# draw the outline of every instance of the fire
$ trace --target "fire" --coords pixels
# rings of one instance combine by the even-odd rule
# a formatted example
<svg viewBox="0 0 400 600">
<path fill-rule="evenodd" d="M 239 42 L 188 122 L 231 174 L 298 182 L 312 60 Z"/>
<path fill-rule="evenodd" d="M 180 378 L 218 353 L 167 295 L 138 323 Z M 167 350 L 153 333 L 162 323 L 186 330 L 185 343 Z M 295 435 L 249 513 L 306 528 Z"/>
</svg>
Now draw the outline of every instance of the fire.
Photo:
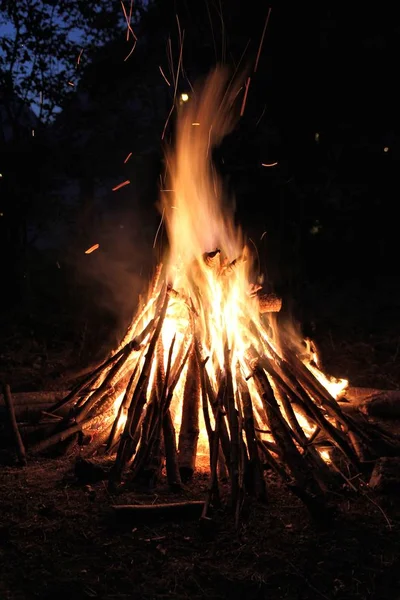
<svg viewBox="0 0 400 600">
<path fill-rule="evenodd" d="M 249 83 L 238 90 L 222 69 L 216 69 L 207 80 L 203 90 L 191 93 L 189 101 L 180 104 L 175 147 L 165 155 L 170 177 L 158 206 L 167 227 L 169 246 L 163 264 L 158 267 L 147 295 L 142 301 L 118 349 L 52 410 L 68 404 L 71 410 L 55 434 L 37 443 L 33 450 L 37 452 L 82 429 L 97 438 L 91 452 L 101 448 L 115 457 L 109 480 L 111 491 L 120 482 L 125 468 L 130 467 L 132 481 L 142 476 L 153 482 L 164 468 L 171 488 L 176 490 L 200 466 L 206 466 L 210 479 L 209 492 L 204 507 L 205 517 L 211 503 L 219 501 L 218 481 L 222 474 L 229 479 L 231 503 L 238 519 L 245 492 L 265 499 L 266 480 L 263 471 L 271 469 L 314 510 L 315 504 L 335 482 L 339 472 L 333 451 L 340 453 L 348 468 L 358 469 L 366 445 L 372 447 L 373 434 L 343 412 L 336 399 L 344 393 L 349 382 L 328 377 L 322 372 L 314 345 L 297 334 L 268 311 L 280 311 L 281 300 L 273 294 L 262 295 L 262 278 L 256 271 L 252 253 L 240 228 L 235 225 L 233 203 L 226 196 L 212 160 L 212 152 L 234 125 L 235 104 L 244 109 Z M 380 434 L 379 444 L 392 448 L 393 442 Z"/>
<path fill-rule="evenodd" d="M 231 378 L 236 412 L 243 418 L 240 380 L 245 380 L 250 373 L 254 356 L 274 357 L 279 351 L 274 339 L 276 335 L 272 321 L 265 315 L 260 315 L 258 294 L 251 291 L 262 288 L 254 279 L 254 268 L 251 254 L 240 229 L 235 226 L 232 204 L 224 195 L 222 186 L 211 159 L 211 151 L 234 126 L 230 109 L 236 94 L 236 90 L 229 91 L 226 73 L 216 69 L 199 98 L 194 97 L 182 107 L 179 119 L 176 147 L 166 155 L 169 172 L 168 194 L 161 195 L 160 211 L 167 224 L 169 248 L 166 264 L 166 275 L 171 291 L 160 335 L 161 354 L 153 364 L 146 396 L 146 406 L 151 402 L 157 367 L 165 372 L 181 359 L 185 353 L 197 353 L 198 360 L 207 361 L 203 367 L 216 397 L 223 377 L 228 371 Z M 178 446 L 184 408 L 185 387 L 195 375 L 193 364 L 188 360 L 176 385 L 170 407 Z M 199 413 L 194 419 L 195 438 L 194 456 L 209 455 L 209 440 L 200 403 L 201 387 L 198 381 L 191 390 L 197 397 L 192 408 Z M 318 368 L 315 354 L 310 353 L 304 361 L 307 367 L 335 398 L 348 384 L 345 380 L 336 381 L 327 377 Z M 131 338 L 157 316 L 157 300 L 163 284 L 160 279 L 150 292 L 148 309 L 131 332 Z M 256 422 L 260 431 L 268 429 L 262 400 L 254 382 L 250 379 L 247 384 L 253 399 Z M 296 413 L 297 420 L 307 437 L 311 437 L 317 428 L 302 415 Z M 269 442 L 273 439 L 269 433 L 261 433 L 260 438 Z M 211 412 L 208 416 L 211 426 L 215 428 L 215 415 Z M 328 452 L 320 451 L 324 460 L 329 460 Z M 192 127 L 200 122 L 203 127 Z"/>
</svg>

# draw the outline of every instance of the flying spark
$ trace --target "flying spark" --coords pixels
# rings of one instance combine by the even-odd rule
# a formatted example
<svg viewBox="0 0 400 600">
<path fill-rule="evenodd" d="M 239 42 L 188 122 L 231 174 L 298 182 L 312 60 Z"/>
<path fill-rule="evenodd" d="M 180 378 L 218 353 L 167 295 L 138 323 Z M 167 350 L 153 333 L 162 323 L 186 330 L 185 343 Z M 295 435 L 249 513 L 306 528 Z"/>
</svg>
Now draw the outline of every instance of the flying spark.
<svg viewBox="0 0 400 600">
<path fill-rule="evenodd" d="M 99 248 L 99 244 L 97 244 L 99 243 L 95 244 L 89 248 L 85 251 L 85 254 L 90 254 Z"/>
<path fill-rule="evenodd" d="M 171 86 L 171 84 L 168 80 L 161 67 L 160 65 L 159 67 L 159 71 L 160 69 L 161 74 L 166 82 L 168 86 Z"/>
<path fill-rule="evenodd" d="M 276 162 L 268 163 L 261 163 L 261 166 L 266 167 L 272 167 L 278 165 L 278 164 L 277 160 Z"/>
<path fill-rule="evenodd" d="M 131 157 L 132 156 L 132 152 L 130 152 L 126 157 L 124 161 L 124 164 L 126 164 Z"/>
<path fill-rule="evenodd" d="M 268 11 L 264 27 L 259 46 L 257 55 L 254 70 L 254 74 L 257 70 L 258 64 L 265 35 L 269 20 L 271 11 L 271 6 Z"/>
<path fill-rule="evenodd" d="M 248 91 L 251 79 L 249 76 L 248 78 L 245 85 L 245 90 L 242 105 L 240 113 L 240 117 L 242 117 L 244 113 L 246 103 L 247 99 Z"/>
<path fill-rule="evenodd" d="M 120 189 L 125 186 L 130 184 L 130 180 L 127 180 L 119 184 L 113 188 L 112 187 L 112 191 L 116 191 Z"/>
</svg>

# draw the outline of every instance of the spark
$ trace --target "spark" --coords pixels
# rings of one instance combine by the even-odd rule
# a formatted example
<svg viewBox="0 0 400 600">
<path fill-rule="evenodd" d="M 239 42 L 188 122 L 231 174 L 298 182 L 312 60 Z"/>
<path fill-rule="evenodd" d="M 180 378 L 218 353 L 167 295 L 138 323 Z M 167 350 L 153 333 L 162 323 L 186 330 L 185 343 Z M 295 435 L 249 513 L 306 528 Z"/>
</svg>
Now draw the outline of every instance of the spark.
<svg viewBox="0 0 400 600">
<path fill-rule="evenodd" d="M 276 162 L 268 163 L 261 163 L 261 166 L 266 167 L 272 167 L 278 165 L 278 161 L 274 161 Z"/>
<path fill-rule="evenodd" d="M 75 85 L 72 81 L 68 81 L 68 85 L 72 87 L 75 87 Z"/>
<path fill-rule="evenodd" d="M 165 209 L 163 209 L 161 218 L 160 223 L 157 229 L 153 244 L 153 247 L 154 249 L 157 241 L 158 235 L 160 231 L 164 218 Z"/>
<path fill-rule="evenodd" d="M 137 39 L 135 39 L 134 43 L 132 48 L 128 54 L 124 59 L 124 62 L 128 60 L 134 51 L 137 43 Z"/>
<path fill-rule="evenodd" d="M 131 157 L 132 156 L 132 152 L 130 152 L 126 157 L 124 161 L 124 164 L 126 164 Z"/>
<path fill-rule="evenodd" d="M 171 37 L 169 37 L 168 40 L 168 56 L 167 56 L 171 73 L 172 73 L 173 83 L 175 87 L 175 75 L 173 66 L 173 62 L 172 47 Z"/>
<path fill-rule="evenodd" d="M 133 0 L 131 0 L 129 16 L 129 23 L 131 23 L 133 8 Z M 127 40 L 128 38 L 128 30 L 127 32 Z"/>
<path fill-rule="evenodd" d="M 244 113 L 246 103 L 247 99 L 248 91 L 251 79 L 252 78 L 248 77 L 245 86 L 245 90 L 242 105 L 240 113 L 240 117 L 242 117 Z"/>
<path fill-rule="evenodd" d="M 177 69 L 176 76 L 174 74 L 174 94 L 172 106 L 169 113 L 164 126 L 161 138 L 163 141 L 165 134 L 169 121 L 174 110 L 175 106 L 177 91 L 179 77 L 179 73 L 181 69 L 183 51 L 183 47 L 184 39 L 185 32 L 183 32 L 181 41 L 180 50 Z M 171 60 L 172 58 L 172 51 L 170 46 L 171 54 Z"/>
<path fill-rule="evenodd" d="M 266 108 L 267 105 L 265 104 L 262 112 L 259 118 L 256 123 L 256 127 L 258 126 L 264 115 Z"/>
<path fill-rule="evenodd" d="M 389 150 L 389 147 L 385 146 L 387 147 L 384 147 L 384 151 L 386 154 Z"/>
<path fill-rule="evenodd" d="M 257 55 L 254 70 L 254 74 L 257 70 L 258 64 L 265 35 L 269 20 L 271 11 L 271 6 L 268 10 L 268 11 L 266 19 L 259 46 Z"/>
<path fill-rule="evenodd" d="M 260 238 L 260 240 L 261 242 L 263 238 L 267 235 L 267 231 L 264 231 Z"/>
<path fill-rule="evenodd" d="M 159 67 L 159 71 L 160 69 L 161 74 L 166 82 L 168 86 L 171 86 L 171 84 L 168 80 L 166 76 L 161 67 L 160 65 Z"/>
<path fill-rule="evenodd" d="M 96 243 L 85 251 L 85 254 L 90 254 L 96 250 L 100 247 L 98 243 Z"/>
<path fill-rule="evenodd" d="M 77 59 L 77 65 L 80 65 L 81 59 L 84 49 L 82 48 L 80 51 L 80 52 Z"/>
<path fill-rule="evenodd" d="M 113 188 L 112 187 L 112 191 L 116 191 L 120 189 L 125 186 L 130 184 L 130 180 L 127 180 L 117 185 Z"/>
<path fill-rule="evenodd" d="M 134 32 L 130 24 L 130 21 L 132 13 L 132 1 L 131 3 L 130 12 L 129 16 L 128 16 L 124 5 L 122 0 L 121 0 L 121 4 L 124 15 L 127 25 L 127 35 L 126 39 L 128 42 L 130 33 L 136 42 L 137 41 L 137 37 Z"/>
<path fill-rule="evenodd" d="M 200 123 L 198 122 L 194 122 L 193 121 L 192 126 L 200 126 Z"/>
<path fill-rule="evenodd" d="M 187 102 L 189 99 L 189 95 L 186 93 L 182 93 L 180 97 L 181 97 L 182 102 Z"/>
</svg>

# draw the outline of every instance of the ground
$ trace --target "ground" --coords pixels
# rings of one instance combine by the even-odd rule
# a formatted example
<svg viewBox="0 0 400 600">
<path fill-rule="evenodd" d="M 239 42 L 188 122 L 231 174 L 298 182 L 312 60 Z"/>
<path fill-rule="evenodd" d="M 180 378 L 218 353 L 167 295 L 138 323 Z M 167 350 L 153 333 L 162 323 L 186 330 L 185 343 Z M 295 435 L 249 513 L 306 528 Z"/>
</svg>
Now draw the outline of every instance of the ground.
<svg viewBox="0 0 400 600">
<path fill-rule="evenodd" d="M 339 513 L 332 524 L 326 527 L 314 525 L 302 504 L 273 480 L 269 485 L 269 504 L 250 506 L 237 532 L 229 514 L 217 514 L 212 530 L 204 531 L 197 520 L 182 520 L 116 523 L 109 506 L 114 502 L 163 502 L 171 496 L 163 487 L 156 494 L 138 495 L 128 492 L 117 498 L 110 497 L 103 482 L 87 486 L 77 485 L 73 476 L 71 462 L 64 459 L 32 462 L 24 469 L 6 468 L 1 471 L 0 561 L 1 569 L 0 597 L 5 600 L 69 598 L 80 599 L 92 598 L 195 599 L 199 598 L 302 599 L 359 599 L 396 600 L 400 583 L 400 574 L 398 569 L 400 513 L 396 497 L 349 498 L 338 496 Z M 200 475 L 178 498 L 191 499 L 204 496 L 206 479 Z"/>
<path fill-rule="evenodd" d="M 159 520 L 121 524 L 116 522 L 111 507 L 113 503 L 145 502 L 152 503 L 204 497 L 207 483 L 205 476 L 199 474 L 193 483 L 178 495 L 173 495 L 161 486 L 156 494 L 138 495 L 129 490 L 115 497 L 110 496 L 103 481 L 89 485 L 77 484 L 73 471 L 75 456 L 29 460 L 27 467 L 3 466 L 0 472 L 0 596 L 1 600 L 115 598 L 170 599 L 231 598 L 306 600 L 316 599 L 395 600 L 399 597 L 400 508 L 396 494 L 357 496 L 339 493 L 336 502 L 338 512 L 331 524 L 314 524 L 303 505 L 270 476 L 268 504 L 247 506 L 239 529 L 235 530 L 231 514 L 222 512 L 215 515 L 215 526 L 205 531 L 196 520 Z M 400 371 L 398 357 L 400 335 L 396 328 L 397 304 L 394 279 L 390 279 L 367 292 L 360 286 L 351 292 L 342 288 L 326 291 L 307 289 L 307 315 L 322 353 L 324 363 L 334 375 L 349 377 L 353 385 L 397 389 L 400 384 Z M 34 332 L 47 330 L 43 325 L 31 334 L 26 328 L 3 330 L 2 378 L 10 382 L 13 389 L 46 389 L 69 386 L 79 365 L 84 366 L 87 357 L 76 352 L 76 341 L 65 340 L 51 328 L 52 336 Z"/>
</svg>

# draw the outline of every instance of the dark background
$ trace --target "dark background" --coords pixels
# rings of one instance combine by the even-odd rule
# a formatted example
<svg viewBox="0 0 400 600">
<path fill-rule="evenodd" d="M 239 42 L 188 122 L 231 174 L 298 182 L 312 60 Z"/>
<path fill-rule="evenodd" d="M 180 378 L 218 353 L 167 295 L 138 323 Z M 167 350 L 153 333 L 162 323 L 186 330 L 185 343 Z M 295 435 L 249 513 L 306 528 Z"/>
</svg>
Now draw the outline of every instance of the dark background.
<svg viewBox="0 0 400 600">
<path fill-rule="evenodd" d="M 32 126 L 15 122 L 12 137 L 2 136 L 0 194 L 1 339 L 4 370 L 16 385 L 41 385 L 70 365 L 86 364 L 116 343 L 132 313 L 139 293 L 144 291 L 161 248 L 151 248 L 160 218 L 155 207 L 163 165 L 163 143 L 160 136 L 173 101 L 173 85 L 167 87 L 158 66 L 172 79 L 168 65 L 169 39 L 174 71 L 179 59 L 179 30 L 184 31 L 183 70 L 179 79 L 178 95 L 207 73 L 218 62 L 249 70 L 251 79 L 245 115 L 215 155 L 222 174 L 237 200 L 237 219 L 258 249 L 262 271 L 267 275 L 267 285 L 284 296 L 284 318 L 293 318 L 321 344 L 328 367 L 339 375 L 350 375 L 354 383 L 398 386 L 397 355 L 400 294 L 397 264 L 397 221 L 399 145 L 397 71 L 399 25 L 390 7 L 294 6 L 272 6 L 254 1 L 209 2 L 157 1 L 140 6 L 132 24 L 139 38 L 135 50 L 127 60 L 126 28 L 117 20 L 104 23 L 114 32 L 102 46 L 94 46 L 68 94 L 59 92 L 59 107 L 47 122 L 35 121 L 35 137 L 30 136 Z M 7 123 L 7 109 L 17 98 L 2 64 L 3 133 Z M 271 11 L 256 74 L 253 69 L 269 7 Z M 132 184 L 113 194 L 110 188 L 128 178 Z M 27 368 L 26 382 L 12 374 L 15 369 Z M 96 242 L 101 244 L 98 251 L 86 256 L 83 251 Z M 171 139 L 174 121 L 172 117 L 164 142 Z M 278 165 L 267 169 L 260 164 L 277 161 Z M 1 6 L 6 17 L 8 1 Z M 130 151 L 133 158 L 123 162 Z"/>
</svg>

